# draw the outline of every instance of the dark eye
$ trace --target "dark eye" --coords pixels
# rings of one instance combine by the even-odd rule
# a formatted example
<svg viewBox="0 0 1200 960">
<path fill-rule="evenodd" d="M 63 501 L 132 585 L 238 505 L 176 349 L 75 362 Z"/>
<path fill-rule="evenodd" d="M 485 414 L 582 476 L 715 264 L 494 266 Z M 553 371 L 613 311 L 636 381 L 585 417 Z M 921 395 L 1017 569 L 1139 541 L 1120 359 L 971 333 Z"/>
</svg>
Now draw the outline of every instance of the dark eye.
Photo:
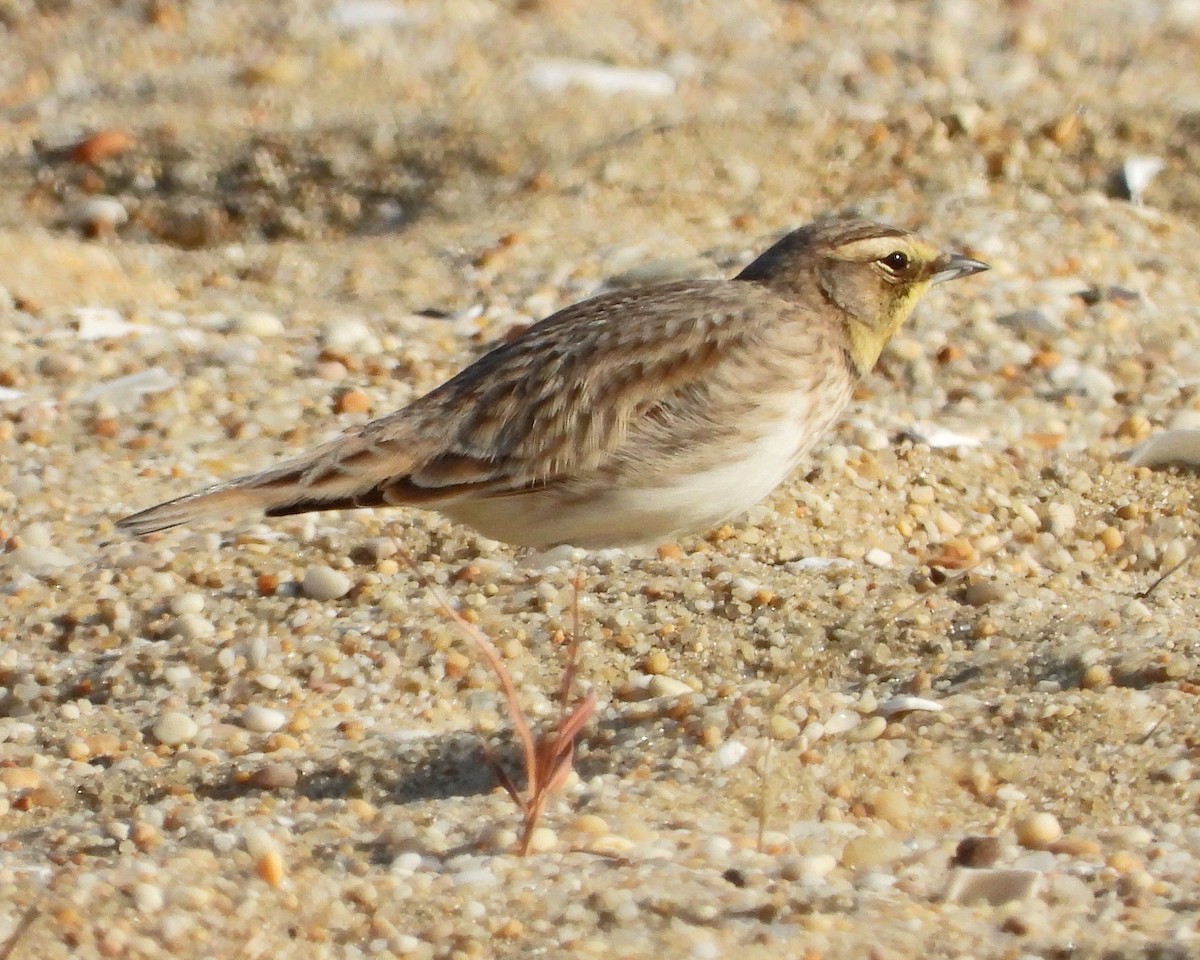
<svg viewBox="0 0 1200 960">
<path fill-rule="evenodd" d="M 882 258 L 879 262 L 891 271 L 895 273 L 900 273 L 907 269 L 910 264 L 910 258 L 904 253 L 900 251 L 895 251 Z"/>
</svg>

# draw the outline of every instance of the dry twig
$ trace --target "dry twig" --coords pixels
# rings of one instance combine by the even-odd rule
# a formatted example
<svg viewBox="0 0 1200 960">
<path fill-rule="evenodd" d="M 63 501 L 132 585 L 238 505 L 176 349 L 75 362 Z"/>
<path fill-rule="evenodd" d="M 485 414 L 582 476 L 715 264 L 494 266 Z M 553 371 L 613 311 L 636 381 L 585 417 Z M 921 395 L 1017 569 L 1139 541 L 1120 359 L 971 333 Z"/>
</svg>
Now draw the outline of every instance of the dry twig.
<svg viewBox="0 0 1200 960">
<path fill-rule="evenodd" d="M 582 584 L 582 574 L 577 570 L 574 580 L 573 627 L 558 693 L 560 713 L 557 723 L 548 731 L 535 734 L 523 711 L 515 685 L 500 653 L 484 633 L 454 610 L 443 593 L 433 584 L 425 581 L 425 585 L 435 599 L 443 615 L 471 642 L 499 680 L 515 735 L 521 749 L 526 788 L 523 794 L 505 768 L 487 751 L 487 758 L 501 785 L 522 813 L 523 827 L 518 849 L 521 856 L 528 854 L 533 833 L 552 794 L 561 788 L 573 768 L 575 740 L 596 711 L 596 698 L 593 692 L 572 703 L 576 676 L 580 628 L 579 595 Z M 408 557 L 410 569 L 415 569 Z"/>
</svg>

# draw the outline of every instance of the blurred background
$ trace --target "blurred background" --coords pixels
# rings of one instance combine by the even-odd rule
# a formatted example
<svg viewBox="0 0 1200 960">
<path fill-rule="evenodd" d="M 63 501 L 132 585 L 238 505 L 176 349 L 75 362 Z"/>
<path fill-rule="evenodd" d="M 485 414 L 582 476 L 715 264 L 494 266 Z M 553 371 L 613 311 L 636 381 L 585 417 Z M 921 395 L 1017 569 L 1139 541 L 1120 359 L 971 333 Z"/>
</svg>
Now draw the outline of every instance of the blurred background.
<svg viewBox="0 0 1200 960">
<path fill-rule="evenodd" d="M 519 269 L 527 243 L 579 257 L 599 243 L 642 243 L 648 255 L 700 252 L 759 239 L 818 214 L 852 207 L 921 227 L 949 207 L 987 207 L 996 231 L 1024 232 L 1012 212 L 1088 193 L 1124 191 L 1121 167 L 1130 156 L 1153 156 L 1163 169 L 1145 191 L 1146 203 L 1190 219 L 1200 210 L 1198 181 L 1200 6 L 1195 0 L 809 2 L 790 0 L 576 2 L 572 0 L 348 0 L 341 2 L 3 0 L 0 11 L 5 56 L 0 60 L 0 224 L 195 250 L 241 244 L 394 238 L 435 222 L 438 238 L 476 258 L 507 236 L 501 257 Z M 408 267 L 400 257 L 388 271 L 401 292 Z"/>
</svg>

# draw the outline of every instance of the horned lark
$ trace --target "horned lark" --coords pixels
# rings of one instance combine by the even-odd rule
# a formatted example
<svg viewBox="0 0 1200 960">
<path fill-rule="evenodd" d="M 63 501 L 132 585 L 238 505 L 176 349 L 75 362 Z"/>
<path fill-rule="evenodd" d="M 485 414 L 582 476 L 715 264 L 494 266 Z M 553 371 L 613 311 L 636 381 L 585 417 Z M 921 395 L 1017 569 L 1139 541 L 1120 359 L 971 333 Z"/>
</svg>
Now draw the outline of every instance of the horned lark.
<svg viewBox="0 0 1200 960">
<path fill-rule="evenodd" d="M 826 219 L 789 233 L 731 280 L 683 281 L 605 294 L 563 309 L 486 354 L 445 383 L 398 412 L 350 430 L 300 458 L 163 503 L 122 519 L 117 526 L 139 535 L 208 517 L 260 509 L 270 516 L 362 507 L 414 506 L 433 509 L 494 539 L 539 549 L 559 545 L 599 548 L 654 544 L 714 527 L 763 499 L 786 478 L 845 408 L 856 383 L 869 372 L 928 286 L 988 269 L 983 262 L 943 252 L 908 231 L 858 219 Z"/>
</svg>

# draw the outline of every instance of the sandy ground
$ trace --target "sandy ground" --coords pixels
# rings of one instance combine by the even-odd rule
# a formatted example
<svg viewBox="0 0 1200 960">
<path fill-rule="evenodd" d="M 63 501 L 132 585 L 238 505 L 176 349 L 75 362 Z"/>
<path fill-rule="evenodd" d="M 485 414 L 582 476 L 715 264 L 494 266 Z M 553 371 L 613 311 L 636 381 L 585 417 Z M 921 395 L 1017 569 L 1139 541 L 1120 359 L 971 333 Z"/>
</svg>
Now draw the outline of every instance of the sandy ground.
<svg viewBox="0 0 1200 960">
<path fill-rule="evenodd" d="M 1193 569 L 1137 596 L 1198 534 L 1192 474 L 1130 466 L 1127 451 L 1168 428 L 1200 426 L 1200 90 L 1200 6 L 1192 0 L 1127 2 L 632 2 L 35 2 L 0 1 L 0 598 L 0 929 L 9 957 L 438 957 L 1185 958 L 1200 950 L 1199 626 Z M 549 806 L 528 858 L 512 853 L 521 821 L 484 759 L 517 762 L 496 681 L 439 609 L 428 582 L 496 641 L 533 719 L 547 721 L 573 616 L 570 556 L 525 557 L 419 511 L 220 524 L 132 543 L 112 531 L 116 516 L 314 442 L 430 389 L 499 335 L 608 284 L 727 273 L 813 215 L 848 209 L 892 221 L 992 263 L 992 272 L 932 293 L 813 462 L 747 518 L 644 559 L 609 554 L 582 560 L 580 683 L 601 701 L 566 788 Z"/>
</svg>

